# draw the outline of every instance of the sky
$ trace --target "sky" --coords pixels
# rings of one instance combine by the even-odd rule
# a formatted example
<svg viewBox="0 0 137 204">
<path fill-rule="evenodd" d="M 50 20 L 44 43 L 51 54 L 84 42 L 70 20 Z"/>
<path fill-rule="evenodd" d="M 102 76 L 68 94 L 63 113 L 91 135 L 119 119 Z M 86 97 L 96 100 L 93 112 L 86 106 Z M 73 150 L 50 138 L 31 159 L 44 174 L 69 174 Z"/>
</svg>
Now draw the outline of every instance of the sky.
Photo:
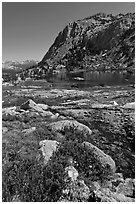
<svg viewBox="0 0 137 204">
<path fill-rule="evenodd" d="M 135 6 L 134 2 L 3 2 L 2 5 L 2 61 L 9 60 L 15 60 L 19 61 L 32 59 L 40 61 L 44 56 L 50 47 L 53 43 L 58 34 L 69 22 L 91 16 L 97 13 L 102 12 L 107 14 L 111 13 L 115 15 L 119 13 L 123 13 L 124 14 L 130 12 L 132 13 L 135 12 Z"/>
</svg>

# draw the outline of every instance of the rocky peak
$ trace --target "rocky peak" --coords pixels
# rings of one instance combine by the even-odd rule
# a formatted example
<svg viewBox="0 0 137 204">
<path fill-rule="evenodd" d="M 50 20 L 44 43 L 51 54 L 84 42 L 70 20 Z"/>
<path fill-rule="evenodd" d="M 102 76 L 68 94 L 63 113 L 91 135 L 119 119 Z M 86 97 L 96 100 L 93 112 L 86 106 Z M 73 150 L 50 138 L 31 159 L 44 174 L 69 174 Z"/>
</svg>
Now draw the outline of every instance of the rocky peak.
<svg viewBox="0 0 137 204">
<path fill-rule="evenodd" d="M 115 69 L 121 68 L 120 69 L 126 68 L 131 66 L 134 67 L 135 45 L 135 14 L 131 13 L 125 14 L 119 14 L 115 16 L 111 14 L 98 13 L 92 16 L 79 20 L 69 23 L 58 35 L 55 40 L 53 44 L 48 51 L 39 64 L 42 65 L 46 62 L 55 68 L 59 65 L 64 65 L 68 71 L 68 68 L 72 70 L 76 67 L 89 67 L 94 70 L 96 66 L 95 60 L 98 65 L 98 55 L 101 61 L 99 68 L 100 69 L 104 68 L 109 69 L 111 65 Z"/>
</svg>

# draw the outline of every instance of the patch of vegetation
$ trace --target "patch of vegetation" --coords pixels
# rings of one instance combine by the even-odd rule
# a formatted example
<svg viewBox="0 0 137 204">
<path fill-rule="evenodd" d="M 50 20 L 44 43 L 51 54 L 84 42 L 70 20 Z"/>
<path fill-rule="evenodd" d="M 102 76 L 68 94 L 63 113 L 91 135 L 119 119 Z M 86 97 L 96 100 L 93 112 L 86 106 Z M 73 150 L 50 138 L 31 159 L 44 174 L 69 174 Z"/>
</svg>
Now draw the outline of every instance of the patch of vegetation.
<svg viewBox="0 0 137 204">
<path fill-rule="evenodd" d="M 4 163 L 3 168 L 3 201 L 8 202 L 12 201 L 13 197 L 18 194 L 20 200 L 24 202 L 37 202 L 46 201 L 44 202 L 52 201 L 56 202 L 61 196 L 62 191 L 65 186 L 64 177 L 65 179 L 65 169 L 69 157 L 73 157 L 76 162 L 75 164 L 77 169 L 82 177 L 86 179 L 90 177 L 91 180 L 95 180 L 99 178 L 103 178 L 103 172 L 100 167 L 92 157 L 91 153 L 83 148 L 80 141 L 82 141 L 80 137 L 74 133 L 74 138 L 70 138 L 70 134 L 67 130 L 65 134 L 69 136 L 61 143 L 59 148 L 57 152 L 55 152 L 51 160 L 49 160 L 48 164 L 45 166 L 39 161 L 36 158 L 36 154 L 34 154 L 38 148 L 36 140 L 37 134 L 32 138 L 22 138 L 22 142 L 14 143 L 12 147 L 12 151 L 11 151 L 6 148 L 5 154 L 8 150 L 9 151 L 8 156 L 8 160 Z M 92 172 L 90 172 L 88 165 L 91 164 L 93 167 Z M 18 153 L 22 146 L 23 147 L 21 155 Z M 6 154 L 3 159 L 7 158 Z M 23 156 L 26 152 L 27 156 Z"/>
</svg>

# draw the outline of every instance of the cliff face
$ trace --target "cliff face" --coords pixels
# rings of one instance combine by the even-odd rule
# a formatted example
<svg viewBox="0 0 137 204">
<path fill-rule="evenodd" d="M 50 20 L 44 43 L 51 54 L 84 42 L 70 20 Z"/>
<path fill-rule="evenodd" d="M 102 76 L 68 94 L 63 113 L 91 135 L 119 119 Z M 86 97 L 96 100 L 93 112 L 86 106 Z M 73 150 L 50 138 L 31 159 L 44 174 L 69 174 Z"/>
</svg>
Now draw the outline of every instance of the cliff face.
<svg viewBox="0 0 137 204">
<path fill-rule="evenodd" d="M 99 13 L 99 14 L 70 23 L 59 33 L 53 44 L 48 51 L 39 64 L 43 65 L 46 63 L 56 68 L 58 64 L 59 65 L 64 65 L 68 71 L 74 70 L 76 68 L 82 69 L 87 67 L 92 70 L 111 69 L 129 69 L 134 68 L 135 46 L 135 14 L 129 13 L 125 15 L 121 14 L 115 16 Z"/>
</svg>

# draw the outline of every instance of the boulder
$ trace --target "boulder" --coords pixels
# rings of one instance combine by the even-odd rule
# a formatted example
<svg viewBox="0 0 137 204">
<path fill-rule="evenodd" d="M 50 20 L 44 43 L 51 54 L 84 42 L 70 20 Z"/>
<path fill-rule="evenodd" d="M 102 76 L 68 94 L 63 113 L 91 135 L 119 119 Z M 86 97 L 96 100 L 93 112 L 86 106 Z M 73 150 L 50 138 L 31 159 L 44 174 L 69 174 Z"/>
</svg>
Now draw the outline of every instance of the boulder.
<svg viewBox="0 0 137 204">
<path fill-rule="evenodd" d="M 81 100 L 69 101 L 63 102 L 62 105 L 77 105 L 82 104 L 87 105 L 88 102 L 89 104 L 90 100 L 88 99 L 79 99 Z"/>
<path fill-rule="evenodd" d="M 112 190 L 113 188 L 112 181 L 107 179 L 108 178 L 104 179 L 102 183 L 101 182 L 101 187 L 104 188 L 108 188 Z"/>
<path fill-rule="evenodd" d="M 64 116 L 60 115 L 58 118 L 61 120 L 65 120 L 67 118 Z"/>
<path fill-rule="evenodd" d="M 2 111 L 2 118 L 5 114 L 6 116 L 9 115 L 16 115 L 17 114 L 16 110 L 16 106 L 14 106 L 12 107 L 3 108 Z"/>
<path fill-rule="evenodd" d="M 134 197 L 135 197 L 133 190 L 134 190 L 134 179 L 126 179 L 124 184 L 123 180 L 123 177 L 121 173 L 115 173 L 112 177 L 108 178 L 112 180 L 109 180 L 103 181 L 103 184 L 102 181 L 95 181 L 90 183 L 90 191 L 91 193 L 88 202 L 133 202 L 135 201 Z M 118 180 L 121 179 L 121 183 L 120 182 L 119 188 L 115 188 L 115 186 L 111 186 L 114 184 L 113 181 L 117 181 Z M 128 189 L 127 187 L 128 185 Z"/>
<path fill-rule="evenodd" d="M 118 103 L 115 101 L 113 101 L 113 105 L 116 106 L 118 106 Z"/>
<path fill-rule="evenodd" d="M 120 183 L 124 183 L 124 179 L 122 173 L 116 173 L 111 177 L 110 178 L 113 185 L 113 187 L 117 187 Z"/>
<path fill-rule="evenodd" d="M 135 102 L 130 102 L 132 103 L 126 103 L 126 104 L 122 106 L 122 108 L 127 109 L 135 109 Z"/>
<path fill-rule="evenodd" d="M 35 117 L 35 118 L 39 116 L 39 113 L 34 111 L 28 112 L 30 111 L 25 111 L 27 115 L 31 118 Z"/>
<path fill-rule="evenodd" d="M 21 106 L 17 106 L 16 109 L 17 112 L 21 113 L 25 113 L 28 112 L 24 110 L 19 107 Z"/>
<path fill-rule="evenodd" d="M 37 105 L 33 100 L 29 99 L 29 100 L 23 103 L 20 107 L 21 109 L 25 110 L 34 109 L 38 111 L 43 109 Z"/>
<path fill-rule="evenodd" d="M 85 134 L 92 134 L 92 132 L 89 127 L 88 127 L 85 125 L 74 120 L 60 120 L 62 121 L 53 122 L 49 124 L 49 128 L 50 128 L 52 132 L 62 132 L 66 129 L 65 128 L 69 129 L 72 128 L 76 129 L 77 132 L 81 133 L 83 132 Z"/>
<path fill-rule="evenodd" d="M 77 170 L 71 165 L 72 166 L 69 166 L 65 168 L 65 173 L 66 171 L 67 175 L 71 180 L 72 181 L 78 180 L 77 179 L 78 175 L 79 175 Z"/>
<path fill-rule="evenodd" d="M 38 112 L 44 112 L 42 111 L 47 110 L 48 106 L 44 104 L 37 104 L 32 100 L 30 99 L 24 103 L 20 106 L 21 109 L 26 110 L 32 109 Z"/>
<path fill-rule="evenodd" d="M 100 200 L 100 202 L 134 202 L 135 200 L 136 199 L 132 198 L 126 196 L 122 194 L 119 194 L 115 192 L 113 192 L 108 188 L 103 188 L 99 189 L 99 190 L 95 192 L 95 197 L 97 201 Z"/>
<path fill-rule="evenodd" d="M 10 107 L 2 109 L 2 120 L 5 121 L 12 121 L 18 119 L 16 118 L 20 118 L 21 114 L 21 113 L 17 111 L 15 105 L 14 107 Z"/>
<path fill-rule="evenodd" d="M 80 119 L 78 118 L 82 119 L 86 118 L 90 118 L 90 117 L 92 113 L 90 110 L 84 109 L 65 109 L 67 110 L 63 110 L 60 112 L 64 114 L 62 115 L 68 116 L 72 116 L 73 118 L 77 118 Z"/>
<path fill-rule="evenodd" d="M 116 168 L 114 160 L 108 155 L 104 153 L 104 152 L 94 145 L 90 144 L 92 143 L 87 142 L 83 142 L 82 144 L 85 148 L 86 149 L 90 150 L 94 158 L 101 166 L 104 171 L 104 174 L 106 171 L 107 176 L 110 175 L 114 174 L 116 170 Z"/>
<path fill-rule="evenodd" d="M 55 113 L 57 114 L 51 116 L 52 121 L 53 120 L 55 120 L 59 117 L 59 113 Z"/>
<path fill-rule="evenodd" d="M 52 112 L 48 111 L 42 111 L 40 114 L 41 116 L 46 117 L 53 117 L 54 115 Z"/>
<path fill-rule="evenodd" d="M 57 149 L 58 144 L 60 143 L 55 140 L 42 140 L 44 141 L 40 141 L 39 145 L 41 146 L 40 151 L 41 149 L 44 159 L 44 164 L 46 165 L 50 158 L 52 157 L 54 151 L 55 152 Z"/>
<path fill-rule="evenodd" d="M 135 197 L 135 180 L 130 178 L 127 178 L 124 182 L 119 184 L 116 190 L 117 193 L 120 193 L 125 195 L 126 196 L 131 197 Z"/>
<path fill-rule="evenodd" d="M 91 107 L 94 109 L 108 109 L 113 107 L 115 105 L 109 104 L 105 104 L 95 103 L 94 105 L 93 103 Z"/>
<path fill-rule="evenodd" d="M 32 127 L 28 129 L 25 129 L 21 132 L 24 133 L 26 135 L 31 133 L 35 131 L 36 129 L 36 127 Z"/>
<path fill-rule="evenodd" d="M 101 183 L 97 181 L 93 181 L 91 182 L 90 183 L 90 191 L 92 192 L 97 191 L 101 188 L 100 184 Z"/>
<path fill-rule="evenodd" d="M 4 133 L 8 132 L 8 128 L 6 127 L 2 127 L 2 133 Z"/>
<path fill-rule="evenodd" d="M 44 110 L 47 110 L 49 106 L 45 104 L 36 104 Z"/>
</svg>

